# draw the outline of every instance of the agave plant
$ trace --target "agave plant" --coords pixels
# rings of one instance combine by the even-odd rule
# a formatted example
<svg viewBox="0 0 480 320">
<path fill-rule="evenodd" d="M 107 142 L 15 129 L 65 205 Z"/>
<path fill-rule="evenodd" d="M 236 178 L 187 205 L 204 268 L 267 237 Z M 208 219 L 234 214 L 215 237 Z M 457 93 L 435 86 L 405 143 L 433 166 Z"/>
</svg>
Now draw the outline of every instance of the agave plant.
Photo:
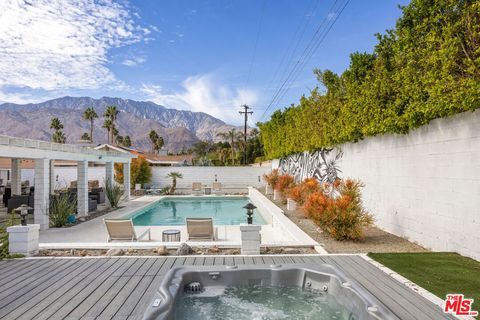
<svg viewBox="0 0 480 320">
<path fill-rule="evenodd" d="M 105 180 L 104 183 L 106 196 L 109 202 L 111 208 L 118 208 L 120 202 L 122 198 L 124 192 L 122 185 L 119 184 L 113 181 L 107 180 Z"/>
<path fill-rule="evenodd" d="M 68 217 L 73 214 L 75 214 L 76 208 L 76 200 L 71 198 L 71 196 L 67 193 L 63 193 L 51 198 L 50 206 L 49 211 L 50 225 L 53 227 L 61 227 L 65 226 L 68 222 Z"/>
<path fill-rule="evenodd" d="M 182 179 L 183 177 L 183 175 L 181 173 L 177 172 L 171 172 L 165 177 L 173 179 L 172 180 L 172 185 L 170 189 L 170 194 L 174 194 L 176 189 L 177 181 L 177 179 Z"/>
</svg>

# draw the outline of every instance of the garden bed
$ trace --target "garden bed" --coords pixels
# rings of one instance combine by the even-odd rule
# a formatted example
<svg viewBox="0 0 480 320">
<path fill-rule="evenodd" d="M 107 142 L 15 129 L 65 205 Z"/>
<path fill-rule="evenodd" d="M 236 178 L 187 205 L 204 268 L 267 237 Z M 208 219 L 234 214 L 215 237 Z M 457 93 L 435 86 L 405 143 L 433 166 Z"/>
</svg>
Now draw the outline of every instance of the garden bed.
<svg viewBox="0 0 480 320">
<path fill-rule="evenodd" d="M 323 246 L 326 251 L 330 253 L 356 253 L 379 252 L 424 252 L 428 250 L 403 238 L 393 235 L 374 226 L 366 227 L 363 241 L 337 241 L 324 232 L 311 220 L 305 217 L 303 212 L 299 207 L 297 210 L 287 211 L 287 205 L 278 200 L 273 200 L 273 195 L 265 195 L 265 187 L 257 189 L 261 192 L 284 211 L 285 215 L 311 237 Z"/>
</svg>

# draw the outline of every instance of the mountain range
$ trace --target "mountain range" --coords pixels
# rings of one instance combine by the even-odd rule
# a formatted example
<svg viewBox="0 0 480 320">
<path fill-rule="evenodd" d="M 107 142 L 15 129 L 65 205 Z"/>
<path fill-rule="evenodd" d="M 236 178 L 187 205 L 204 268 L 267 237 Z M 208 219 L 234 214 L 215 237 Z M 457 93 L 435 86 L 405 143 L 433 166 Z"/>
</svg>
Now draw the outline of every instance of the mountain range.
<svg viewBox="0 0 480 320">
<path fill-rule="evenodd" d="M 206 113 L 172 109 L 147 101 L 138 101 L 127 99 L 104 97 L 97 99 L 86 97 L 71 97 L 67 96 L 39 103 L 21 104 L 5 103 L 0 105 L 0 134 L 12 136 L 44 140 L 50 140 L 52 133 L 50 129 L 50 122 L 53 117 L 58 117 L 64 126 L 63 130 L 67 138 L 67 143 L 78 143 L 82 134 L 90 131 L 90 122 L 82 119 L 83 111 L 88 107 L 93 107 L 100 117 L 95 120 L 93 138 L 95 144 L 105 143 L 107 139 L 106 129 L 102 128 L 103 122 L 103 112 L 107 106 L 115 105 L 120 112 L 117 119 L 117 127 L 121 136 L 130 136 L 132 143 L 132 147 L 142 150 L 151 150 L 151 143 L 148 136 L 150 130 L 154 130 L 164 138 L 166 149 L 170 152 L 176 153 L 190 148 L 193 144 L 200 140 L 218 141 L 218 134 L 238 127 L 227 124 L 223 121 Z"/>
</svg>

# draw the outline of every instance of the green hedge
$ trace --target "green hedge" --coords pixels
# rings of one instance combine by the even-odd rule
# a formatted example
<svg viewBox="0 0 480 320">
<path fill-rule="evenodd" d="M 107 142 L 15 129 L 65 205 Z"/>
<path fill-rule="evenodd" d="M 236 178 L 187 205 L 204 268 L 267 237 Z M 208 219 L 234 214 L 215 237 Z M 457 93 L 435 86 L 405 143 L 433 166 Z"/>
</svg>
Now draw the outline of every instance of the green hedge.
<svg viewBox="0 0 480 320">
<path fill-rule="evenodd" d="M 409 5 L 402 7 L 403 15 L 397 22 L 394 30 L 389 30 L 383 35 L 376 34 L 378 41 L 373 53 L 352 53 L 349 68 L 339 76 L 328 70 L 313 70 L 323 89 L 316 88 L 307 96 L 302 97 L 298 105 L 274 112 L 268 122 L 258 124 L 267 158 L 276 158 L 307 150 L 313 150 L 348 142 L 355 142 L 367 136 L 389 133 L 406 133 L 411 129 L 427 124 L 431 120 L 478 108 L 480 104 L 480 1 L 428 0 L 413 0 Z"/>
</svg>

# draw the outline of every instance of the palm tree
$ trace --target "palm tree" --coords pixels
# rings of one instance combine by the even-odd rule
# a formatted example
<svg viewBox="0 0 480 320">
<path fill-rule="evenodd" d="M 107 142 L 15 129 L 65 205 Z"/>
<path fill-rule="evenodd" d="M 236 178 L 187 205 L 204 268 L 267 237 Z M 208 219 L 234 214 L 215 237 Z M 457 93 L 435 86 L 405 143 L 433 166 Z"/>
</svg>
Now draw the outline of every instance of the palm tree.
<svg viewBox="0 0 480 320">
<path fill-rule="evenodd" d="M 53 142 L 58 143 L 65 143 L 66 141 L 66 137 L 62 131 L 60 130 L 56 131 L 55 131 L 52 138 Z"/>
<path fill-rule="evenodd" d="M 109 119 L 105 119 L 102 128 L 103 128 L 107 129 L 107 142 L 110 143 L 111 136 L 110 132 L 112 131 L 113 127 L 112 121 Z"/>
<path fill-rule="evenodd" d="M 51 119 L 50 128 L 56 131 L 60 130 L 64 128 L 63 125 L 60 120 L 56 117 L 55 117 Z"/>
<path fill-rule="evenodd" d="M 60 120 L 56 117 L 55 117 L 51 119 L 50 128 L 54 130 L 54 132 L 52 135 L 52 141 L 58 143 L 65 143 L 66 139 L 66 138 L 62 131 L 61 131 L 64 127 Z"/>
<path fill-rule="evenodd" d="M 158 153 L 163 147 L 165 143 L 163 137 L 159 136 L 155 144 L 155 149 L 157 152 Z"/>
<path fill-rule="evenodd" d="M 222 148 L 218 150 L 218 157 L 219 159 L 222 163 L 224 165 L 226 164 L 230 150 L 227 148 Z"/>
<path fill-rule="evenodd" d="M 171 178 L 172 180 L 172 185 L 170 190 L 170 194 L 174 194 L 175 190 L 176 190 L 177 180 L 178 179 L 182 179 L 183 177 L 183 175 L 181 173 L 177 172 L 169 172 L 171 173 L 167 174 L 166 178 Z"/>
<path fill-rule="evenodd" d="M 82 116 L 84 120 L 89 121 L 90 121 L 90 143 L 94 142 L 93 141 L 93 130 L 94 120 L 99 117 L 98 116 L 93 107 L 88 107 L 84 112 Z"/>
<path fill-rule="evenodd" d="M 110 130 L 106 129 L 109 131 L 110 135 L 109 141 L 114 142 L 114 132 L 116 120 L 119 113 L 119 112 L 116 106 L 112 105 L 106 108 L 104 113 L 103 116 L 104 116 L 106 120 L 104 121 L 110 120 L 111 122 Z"/>
<path fill-rule="evenodd" d="M 236 136 L 236 131 L 235 129 L 231 129 L 230 131 L 218 133 L 217 136 L 219 136 L 226 140 L 227 141 L 229 141 L 231 149 L 231 157 L 232 165 L 234 164 L 235 158 L 235 145 L 237 134 Z"/>
<path fill-rule="evenodd" d="M 128 135 L 124 137 L 122 145 L 125 147 L 131 147 L 132 143 L 131 145 L 131 140 L 129 136 Z"/>
<path fill-rule="evenodd" d="M 152 153 L 156 153 L 155 152 L 157 148 L 157 144 L 159 139 L 159 135 L 158 134 L 155 130 L 151 130 L 149 133 L 149 137 L 151 141 L 152 145 Z"/>
</svg>

